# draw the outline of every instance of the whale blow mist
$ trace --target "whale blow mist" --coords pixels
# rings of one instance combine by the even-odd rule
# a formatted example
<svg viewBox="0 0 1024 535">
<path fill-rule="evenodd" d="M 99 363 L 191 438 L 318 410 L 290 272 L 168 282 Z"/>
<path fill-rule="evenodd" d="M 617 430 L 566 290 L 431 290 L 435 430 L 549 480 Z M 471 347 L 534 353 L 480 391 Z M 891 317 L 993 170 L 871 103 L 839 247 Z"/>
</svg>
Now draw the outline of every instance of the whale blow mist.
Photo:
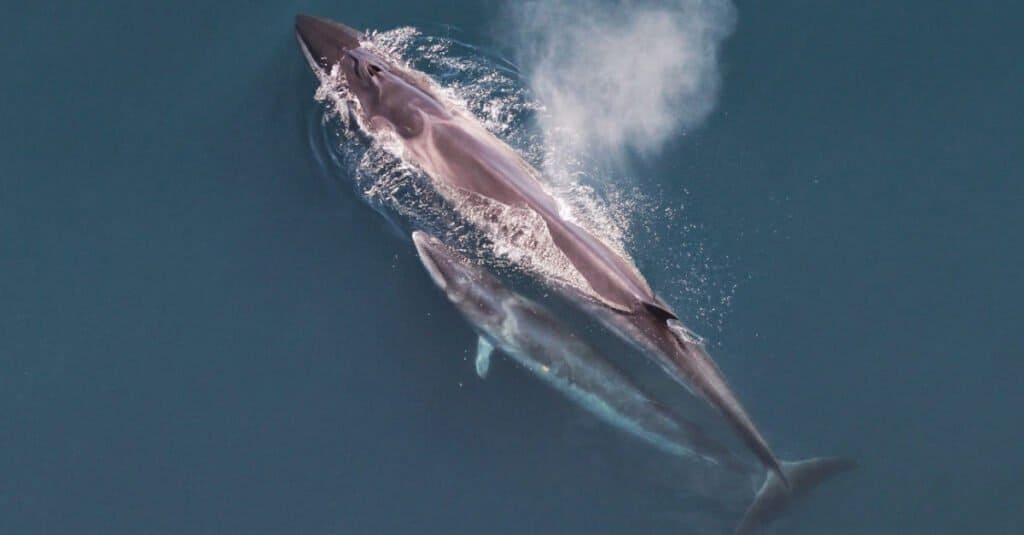
<svg viewBox="0 0 1024 535">
<path fill-rule="evenodd" d="M 728 0 L 671 0 L 666 3 L 620 0 L 598 3 L 581 0 L 558 0 L 551 2 L 530 1 L 508 5 L 507 10 L 515 24 L 511 38 L 531 88 L 545 108 L 538 119 L 548 141 L 565 151 L 591 156 L 602 155 L 618 161 L 631 152 L 645 157 L 657 153 L 670 137 L 698 126 L 714 107 L 720 79 L 718 57 L 721 43 L 732 32 L 736 11 Z"/>
</svg>

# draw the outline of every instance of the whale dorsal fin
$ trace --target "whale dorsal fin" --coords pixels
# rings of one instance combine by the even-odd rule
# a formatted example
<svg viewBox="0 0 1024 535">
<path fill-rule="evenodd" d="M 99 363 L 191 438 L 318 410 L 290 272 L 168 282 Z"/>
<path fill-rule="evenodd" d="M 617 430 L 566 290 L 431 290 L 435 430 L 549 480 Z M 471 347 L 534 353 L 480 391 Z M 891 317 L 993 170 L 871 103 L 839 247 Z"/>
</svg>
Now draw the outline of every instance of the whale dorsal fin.
<svg viewBox="0 0 1024 535">
<path fill-rule="evenodd" d="M 673 320 L 678 320 L 679 318 L 669 309 L 662 305 L 650 302 L 644 302 L 643 305 L 646 310 L 660 320 L 664 321 Z"/>
<path fill-rule="evenodd" d="M 478 338 L 477 347 L 477 353 L 475 361 L 475 367 L 477 375 L 482 379 L 486 377 L 488 373 L 490 365 L 490 357 L 494 350 L 494 346 L 482 336 Z"/>
</svg>

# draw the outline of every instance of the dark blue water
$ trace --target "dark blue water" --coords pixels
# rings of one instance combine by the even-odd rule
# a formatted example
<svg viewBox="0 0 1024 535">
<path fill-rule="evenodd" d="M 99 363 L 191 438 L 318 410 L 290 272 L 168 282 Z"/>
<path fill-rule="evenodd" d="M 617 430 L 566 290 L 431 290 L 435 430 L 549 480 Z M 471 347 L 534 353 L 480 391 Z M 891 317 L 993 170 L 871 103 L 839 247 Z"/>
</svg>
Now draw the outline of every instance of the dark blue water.
<svg viewBox="0 0 1024 535">
<path fill-rule="evenodd" d="M 0 21 L 0 63 L 4 68 L 0 120 L 0 527 L 3 533 L 719 533 L 710 519 L 734 513 L 691 499 L 657 468 L 665 460 L 597 424 L 509 365 L 483 383 L 468 362 L 475 336 L 427 279 L 410 245 L 353 192 L 324 174 L 308 142 L 316 84 L 294 42 L 291 17 L 298 11 L 322 14 L 365 28 L 459 28 L 459 40 L 514 54 L 500 3 L 420 1 L 360 5 L 308 2 L 256 6 L 235 2 L 10 5 Z M 686 205 L 685 218 L 711 267 L 701 271 L 714 293 L 737 282 L 726 309 L 696 322 L 713 340 L 714 353 L 755 419 L 784 457 L 842 453 L 860 461 L 861 469 L 829 485 L 779 526 L 782 533 L 1024 533 L 1023 344 L 1020 337 L 1023 210 L 1020 8 L 1008 3 L 740 2 L 734 32 L 724 43 L 720 99 L 704 123 L 628 166 L 632 184 L 657 193 L 665 206 Z M 667 229 L 660 240 L 630 244 L 640 266 L 657 266 L 672 241 Z M 684 294 L 668 276 L 652 280 L 665 294 Z"/>
</svg>

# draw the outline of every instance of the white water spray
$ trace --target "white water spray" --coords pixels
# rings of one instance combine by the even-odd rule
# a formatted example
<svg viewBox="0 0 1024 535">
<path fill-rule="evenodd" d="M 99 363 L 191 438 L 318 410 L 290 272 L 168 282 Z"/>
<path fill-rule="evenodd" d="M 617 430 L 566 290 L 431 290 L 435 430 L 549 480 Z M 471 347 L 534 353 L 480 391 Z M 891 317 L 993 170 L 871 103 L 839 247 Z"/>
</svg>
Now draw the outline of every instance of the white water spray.
<svg viewBox="0 0 1024 535">
<path fill-rule="evenodd" d="M 670 138 L 700 125 L 715 105 L 720 79 L 718 59 L 721 42 L 733 31 L 735 11 L 729 0 L 670 0 L 666 2 L 616 0 L 597 2 L 590 0 L 533 0 L 511 4 L 508 10 L 517 31 L 510 37 L 535 95 L 544 107 L 539 119 L 548 142 L 558 153 L 606 157 L 618 163 L 631 151 L 645 157 L 658 152 Z"/>
</svg>

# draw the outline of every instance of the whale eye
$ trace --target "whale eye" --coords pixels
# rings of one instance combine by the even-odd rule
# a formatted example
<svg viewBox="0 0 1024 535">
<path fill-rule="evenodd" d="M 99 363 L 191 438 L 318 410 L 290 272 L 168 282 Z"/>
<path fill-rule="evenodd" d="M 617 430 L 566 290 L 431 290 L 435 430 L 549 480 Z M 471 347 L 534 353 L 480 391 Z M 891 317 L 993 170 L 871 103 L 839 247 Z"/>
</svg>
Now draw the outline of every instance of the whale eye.
<svg viewBox="0 0 1024 535">
<path fill-rule="evenodd" d="M 383 70 L 383 69 L 376 65 L 372 64 L 370 64 L 367 69 L 370 75 L 371 76 L 375 76 Z"/>
</svg>

